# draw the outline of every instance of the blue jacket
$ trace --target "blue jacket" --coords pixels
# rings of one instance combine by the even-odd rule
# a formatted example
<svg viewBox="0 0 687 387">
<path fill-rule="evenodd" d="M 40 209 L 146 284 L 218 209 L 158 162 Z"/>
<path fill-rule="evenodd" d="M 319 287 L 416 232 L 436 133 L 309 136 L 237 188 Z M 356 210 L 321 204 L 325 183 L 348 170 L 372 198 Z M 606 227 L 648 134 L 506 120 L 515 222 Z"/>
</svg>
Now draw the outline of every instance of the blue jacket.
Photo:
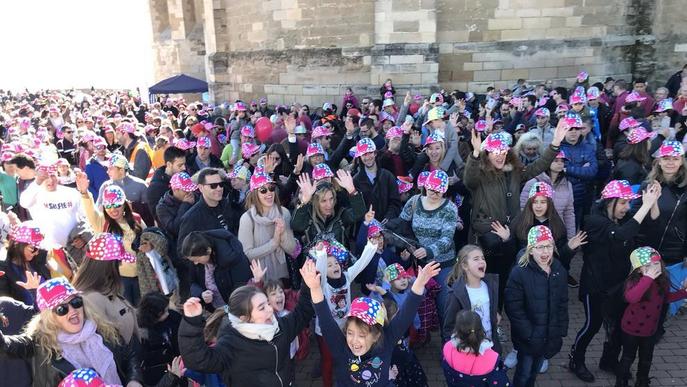
<svg viewBox="0 0 687 387">
<path fill-rule="evenodd" d="M 594 147 L 587 142 L 581 141 L 574 145 L 568 143 L 563 141 L 560 148 L 564 152 L 567 159 L 565 163 L 566 172 L 566 176 L 572 185 L 574 199 L 576 203 L 583 203 L 591 198 L 591 192 L 586 189 L 588 184 L 593 180 L 596 175 L 598 170 L 598 166 L 596 154 Z"/>
<path fill-rule="evenodd" d="M 85 167 L 85 172 L 90 182 L 89 185 L 89 190 L 93 197 L 94 201 L 98 201 L 99 192 L 101 185 L 106 181 L 110 179 L 107 173 L 107 168 L 102 165 L 93 156 L 89 161 Z"/>
</svg>

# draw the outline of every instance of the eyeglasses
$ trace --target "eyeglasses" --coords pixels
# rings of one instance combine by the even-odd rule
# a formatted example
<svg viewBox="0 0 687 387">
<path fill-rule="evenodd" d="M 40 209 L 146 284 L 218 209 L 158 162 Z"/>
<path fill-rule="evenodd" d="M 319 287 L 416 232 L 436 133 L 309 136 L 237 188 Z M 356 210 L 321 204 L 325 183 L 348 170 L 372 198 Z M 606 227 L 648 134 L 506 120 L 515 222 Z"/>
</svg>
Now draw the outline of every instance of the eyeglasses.
<svg viewBox="0 0 687 387">
<path fill-rule="evenodd" d="M 69 305 L 74 309 L 79 309 L 83 307 L 83 299 L 80 297 L 76 297 L 67 303 L 62 304 L 54 308 L 53 311 L 56 315 L 61 317 L 67 315 L 69 311 Z"/>
<path fill-rule="evenodd" d="M 212 183 L 202 184 L 209 187 L 214 190 L 215 189 L 222 187 L 223 182 L 220 182 L 216 183 Z"/>
<path fill-rule="evenodd" d="M 554 246 L 552 245 L 543 245 L 541 246 L 535 246 L 533 249 L 539 252 L 549 251 L 553 251 L 554 250 Z"/>
<path fill-rule="evenodd" d="M 427 193 L 429 194 L 431 193 L 435 195 L 436 196 L 441 196 L 444 194 L 439 191 L 438 191 L 431 189 L 427 189 Z"/>
<path fill-rule="evenodd" d="M 259 190 L 260 195 L 261 194 L 265 194 L 269 191 L 270 192 L 275 192 L 276 188 L 276 186 L 274 185 L 268 185 L 270 186 L 262 187 Z"/>
</svg>

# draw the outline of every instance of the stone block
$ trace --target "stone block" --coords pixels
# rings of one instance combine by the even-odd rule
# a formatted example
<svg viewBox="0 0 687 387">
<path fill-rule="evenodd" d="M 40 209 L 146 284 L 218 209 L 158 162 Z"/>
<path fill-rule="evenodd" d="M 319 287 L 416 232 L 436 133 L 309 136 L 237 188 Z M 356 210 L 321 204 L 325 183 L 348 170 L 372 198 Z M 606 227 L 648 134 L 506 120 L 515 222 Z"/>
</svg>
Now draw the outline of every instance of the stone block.
<svg viewBox="0 0 687 387">
<path fill-rule="evenodd" d="M 568 17 L 573 16 L 574 12 L 574 7 L 559 7 L 557 8 L 542 8 L 541 11 L 541 16 L 549 16 Z"/>
<path fill-rule="evenodd" d="M 419 32 L 420 22 L 417 20 L 413 21 L 394 21 L 393 24 L 393 31 L 396 32 Z"/>
<path fill-rule="evenodd" d="M 490 81 L 499 80 L 501 75 L 501 71 L 497 70 L 484 70 L 482 71 L 476 71 L 475 70 L 473 79 L 476 81 Z"/>
<path fill-rule="evenodd" d="M 466 30 L 461 30 L 457 31 L 437 31 L 437 40 L 440 42 L 467 42 L 469 39 L 470 31 Z M 440 49 L 441 51 L 441 44 Z"/>
<path fill-rule="evenodd" d="M 467 89 L 469 91 L 471 91 L 477 93 L 484 93 L 488 87 L 494 86 L 494 82 L 468 82 Z"/>
<path fill-rule="evenodd" d="M 470 62 L 467 62 L 463 63 L 463 70 L 468 71 L 482 70 L 483 68 L 483 63 Z"/>
<path fill-rule="evenodd" d="M 522 28 L 522 18 L 501 18 L 499 19 L 488 19 L 488 30 L 503 30 L 518 29 Z"/>
<path fill-rule="evenodd" d="M 578 27 L 582 26 L 582 16 L 573 16 L 571 17 L 567 17 L 565 21 L 565 26 L 568 27 Z"/>
<path fill-rule="evenodd" d="M 687 44 L 685 43 L 676 43 L 674 46 L 674 52 L 687 52 Z"/>
<path fill-rule="evenodd" d="M 438 83 L 438 72 L 431 72 L 429 73 L 422 73 L 421 76 L 421 84 L 425 85 Z"/>
<path fill-rule="evenodd" d="M 517 9 L 515 13 L 516 18 L 517 17 L 537 17 L 541 15 L 541 13 L 540 9 L 536 8 L 526 8 L 524 9 Z"/>
<path fill-rule="evenodd" d="M 389 58 L 389 64 L 419 64 L 424 62 L 424 55 L 391 55 Z"/>
<path fill-rule="evenodd" d="M 486 70 L 493 70 L 512 69 L 513 67 L 513 63 L 511 62 L 486 62 L 484 63 L 483 64 L 483 69 Z"/>
<path fill-rule="evenodd" d="M 504 9 L 498 8 L 494 10 L 494 17 L 497 18 L 512 18 L 516 16 L 516 10 L 514 9 L 508 9 L 510 8 Z"/>
<path fill-rule="evenodd" d="M 523 18 L 523 29 L 545 29 L 551 27 L 551 18 L 547 17 L 534 17 L 530 18 Z M 544 38 L 544 36 L 541 37 Z"/>
<path fill-rule="evenodd" d="M 395 12 L 404 11 L 416 11 L 420 9 L 420 0 L 392 0 L 391 3 L 392 8 Z"/>
<path fill-rule="evenodd" d="M 506 80 L 516 80 L 522 78 L 526 79 L 529 75 L 529 70 L 525 69 L 511 69 L 507 70 L 502 70 L 501 73 L 501 78 L 499 79 Z"/>
<path fill-rule="evenodd" d="M 532 80 L 545 80 L 556 77 L 558 73 L 556 68 L 532 68 L 528 70 L 529 74 L 525 79 Z"/>
<path fill-rule="evenodd" d="M 473 81 L 475 76 L 476 72 L 468 71 L 457 71 L 457 70 L 451 72 L 450 80 L 455 81 Z"/>
</svg>

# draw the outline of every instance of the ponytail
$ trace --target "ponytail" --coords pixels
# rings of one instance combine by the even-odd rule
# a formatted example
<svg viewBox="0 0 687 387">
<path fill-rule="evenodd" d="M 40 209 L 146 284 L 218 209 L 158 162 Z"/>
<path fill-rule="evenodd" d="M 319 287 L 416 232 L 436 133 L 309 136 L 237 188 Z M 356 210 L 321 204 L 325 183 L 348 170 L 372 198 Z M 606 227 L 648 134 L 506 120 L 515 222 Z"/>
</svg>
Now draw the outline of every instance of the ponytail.
<svg viewBox="0 0 687 387">
<path fill-rule="evenodd" d="M 457 314 L 453 337 L 457 339 L 456 349 L 465 352 L 470 352 L 474 354 L 479 354 L 482 342 L 485 340 L 486 336 L 480 316 L 476 312 L 469 310 L 462 310 Z"/>
<path fill-rule="evenodd" d="M 467 244 L 459 250 L 457 255 L 456 262 L 453 267 L 447 279 L 446 285 L 450 286 L 456 281 L 460 279 L 465 280 L 465 274 L 463 266 L 466 262 L 467 258 L 472 252 L 477 250 L 482 251 L 482 248 L 476 245 L 472 244 Z"/>
</svg>

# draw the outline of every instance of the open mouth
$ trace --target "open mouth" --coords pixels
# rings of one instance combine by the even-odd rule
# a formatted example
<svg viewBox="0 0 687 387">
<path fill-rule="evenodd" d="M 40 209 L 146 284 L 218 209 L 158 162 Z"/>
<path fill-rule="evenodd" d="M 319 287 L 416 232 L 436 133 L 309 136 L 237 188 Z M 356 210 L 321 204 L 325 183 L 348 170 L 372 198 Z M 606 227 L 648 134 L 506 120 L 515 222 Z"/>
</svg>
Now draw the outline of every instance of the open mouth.
<svg viewBox="0 0 687 387">
<path fill-rule="evenodd" d="M 73 325 L 77 326 L 80 325 L 81 321 L 81 319 L 78 314 L 79 313 L 75 313 L 69 316 L 71 317 L 68 318 L 68 322 Z"/>
<path fill-rule="evenodd" d="M 477 268 L 478 272 L 483 273 L 485 273 L 486 268 L 483 266 L 481 266 Z"/>
</svg>

